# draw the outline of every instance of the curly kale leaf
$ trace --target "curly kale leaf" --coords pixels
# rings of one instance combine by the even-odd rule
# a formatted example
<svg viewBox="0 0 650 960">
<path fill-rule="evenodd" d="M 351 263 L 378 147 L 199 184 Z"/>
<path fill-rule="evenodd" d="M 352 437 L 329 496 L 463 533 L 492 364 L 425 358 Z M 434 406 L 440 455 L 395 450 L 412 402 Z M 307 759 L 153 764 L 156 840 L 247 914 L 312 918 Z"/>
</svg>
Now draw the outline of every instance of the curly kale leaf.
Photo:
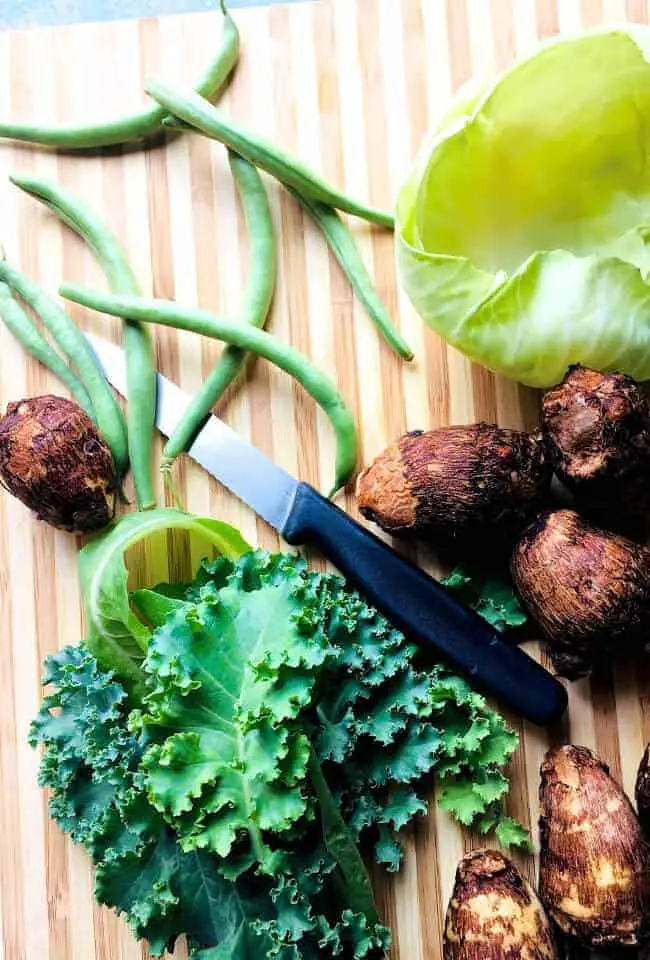
<svg viewBox="0 0 650 960">
<path fill-rule="evenodd" d="M 511 584 L 496 577 L 476 576 L 468 573 L 461 567 L 457 567 L 441 583 L 455 593 L 462 602 L 473 609 L 497 630 L 501 632 L 523 626 L 527 621 L 527 615 L 519 602 Z"/>
<path fill-rule="evenodd" d="M 136 937 L 148 940 L 153 954 L 161 954 L 183 933 L 200 943 L 211 944 L 234 933 L 246 918 L 275 915 L 270 900 L 241 884 L 236 888 L 221 877 L 216 859 L 200 852 L 183 853 L 176 838 L 147 799 L 139 766 L 143 749 L 128 728 L 128 696 L 112 674 L 101 670 L 93 656 L 82 647 L 69 647 L 47 660 L 44 682 L 52 687 L 30 729 L 30 743 L 44 746 L 40 770 L 40 782 L 51 789 L 50 813 L 64 831 L 87 848 L 96 865 L 96 896 L 99 901 L 125 914 Z"/>
<path fill-rule="evenodd" d="M 183 853 L 173 833 L 162 829 L 157 840 L 139 853 L 102 861 L 97 867 L 96 896 L 100 902 L 125 914 L 137 938 L 147 940 L 153 953 L 157 955 L 172 947 L 176 938 L 184 934 L 195 944 L 210 945 L 230 941 L 244 925 L 248 928 L 247 942 L 255 943 L 260 956 L 270 947 L 270 942 L 255 932 L 254 925 L 261 917 L 270 922 L 277 914 L 267 893 L 257 883 L 242 880 L 235 884 L 224 879 L 219 872 L 217 857 L 198 851 Z"/>
<path fill-rule="evenodd" d="M 184 850 L 209 849 L 226 859 L 236 846 L 242 870 L 254 864 L 273 874 L 278 862 L 266 833 L 281 834 L 307 814 L 309 742 L 298 719 L 311 701 L 315 680 L 330 652 L 319 621 L 317 586 L 306 576 L 304 562 L 294 557 L 250 554 L 226 571 L 225 583 L 218 583 L 224 564 L 216 564 L 214 580 L 200 587 L 194 600 L 174 601 L 171 613 L 155 631 L 143 666 L 152 683 L 143 711 L 136 719 L 148 744 L 142 763 L 149 798 L 177 833 Z M 244 835 L 249 849 L 241 851 Z"/>
<path fill-rule="evenodd" d="M 508 787 L 500 769 L 508 762 L 517 745 L 517 737 L 466 682 L 440 665 L 426 669 L 417 667 L 417 649 L 380 614 L 336 577 L 324 578 L 321 602 L 323 621 L 333 653 L 324 664 L 313 715 L 314 727 L 312 734 L 325 775 L 333 787 L 344 816 L 355 836 L 363 843 L 375 835 L 374 857 L 390 870 L 397 870 L 402 857 L 397 833 L 415 817 L 426 812 L 425 794 L 434 775 L 447 785 L 442 802 L 463 824 L 474 824 L 482 814 L 494 814 L 496 802 Z"/>
<path fill-rule="evenodd" d="M 140 752 L 126 725 L 128 713 L 127 694 L 111 673 L 101 671 L 94 657 L 82 647 L 68 647 L 46 661 L 43 683 L 54 688 L 43 700 L 41 708 L 30 729 L 29 740 L 33 746 L 44 745 L 38 783 L 51 789 L 50 813 L 75 842 L 85 845 L 93 854 L 101 852 L 104 836 L 112 830 L 121 834 L 115 839 L 120 849 L 138 849 L 140 834 L 121 831 L 119 823 L 120 805 L 132 797 L 132 777 Z"/>
</svg>

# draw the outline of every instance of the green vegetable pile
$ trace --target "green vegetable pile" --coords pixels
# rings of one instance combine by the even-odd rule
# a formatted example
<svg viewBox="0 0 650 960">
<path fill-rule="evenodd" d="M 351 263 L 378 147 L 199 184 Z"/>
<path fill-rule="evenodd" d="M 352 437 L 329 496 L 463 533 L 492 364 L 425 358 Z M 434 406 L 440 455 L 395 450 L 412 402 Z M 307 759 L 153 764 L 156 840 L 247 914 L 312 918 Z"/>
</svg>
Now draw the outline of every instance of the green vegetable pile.
<svg viewBox="0 0 650 960">
<path fill-rule="evenodd" d="M 642 381 L 650 377 L 650 300 L 648 244 L 650 221 L 650 178 L 647 160 L 650 129 L 650 28 L 631 24 L 620 28 L 588 32 L 572 39 L 553 39 L 472 96 L 461 95 L 440 125 L 429 136 L 398 199 L 398 254 L 402 281 L 417 310 L 433 328 L 470 357 L 496 371 L 530 385 L 544 387 L 559 382 L 571 364 L 625 372 Z"/>
<path fill-rule="evenodd" d="M 424 795 L 434 774 L 442 786 L 440 803 L 463 823 L 494 831 L 503 843 L 527 844 L 524 828 L 501 814 L 500 801 L 509 786 L 502 772 L 518 739 L 466 683 L 441 666 L 421 668 L 413 645 L 336 576 L 313 573 L 299 556 L 251 551 L 232 527 L 166 510 L 126 517 L 81 554 L 89 629 L 85 644 L 66 648 L 48 660 L 44 681 L 50 688 L 31 730 L 31 743 L 44 747 L 39 782 L 51 789 L 51 814 L 64 831 L 86 848 L 96 865 L 96 899 L 126 915 L 136 936 L 147 940 L 158 956 L 186 933 L 196 960 L 244 960 L 265 956 L 293 960 L 332 956 L 367 957 L 386 950 L 390 934 L 380 923 L 361 853 L 394 871 L 402 860 L 399 831 L 426 810 Z M 193 582 L 135 591 L 130 598 L 140 618 L 129 608 L 124 549 L 153 529 L 184 525 L 202 529 L 223 551 L 215 562 L 204 561 Z"/>
</svg>

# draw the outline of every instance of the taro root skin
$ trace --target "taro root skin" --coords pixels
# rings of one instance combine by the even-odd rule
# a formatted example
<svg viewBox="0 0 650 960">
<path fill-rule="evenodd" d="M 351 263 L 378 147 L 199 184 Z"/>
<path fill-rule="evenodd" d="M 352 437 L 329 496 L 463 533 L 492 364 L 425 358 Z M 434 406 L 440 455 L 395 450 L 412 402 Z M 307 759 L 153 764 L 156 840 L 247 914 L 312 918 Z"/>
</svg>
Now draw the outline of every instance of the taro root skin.
<svg viewBox="0 0 650 960">
<path fill-rule="evenodd" d="M 558 955 L 550 923 L 536 894 L 511 861 L 496 850 L 478 850 L 469 853 L 462 859 L 457 869 L 454 888 L 447 912 L 444 936 L 444 960 L 557 960 Z"/>
<path fill-rule="evenodd" d="M 480 422 L 472 425 L 440 428 L 429 432 L 415 432 L 406 434 L 380 454 L 360 475 L 357 491 L 359 510 L 389 533 L 400 535 L 430 533 L 438 534 L 452 540 L 489 528 L 506 530 L 518 527 L 538 509 L 548 493 L 552 471 L 545 461 L 543 445 L 539 436 Z"/>
<path fill-rule="evenodd" d="M 638 770 L 635 788 L 635 795 L 638 817 L 645 836 L 650 840 L 650 744 L 648 744 L 645 750 Z"/>
<path fill-rule="evenodd" d="M 598 757 L 586 747 L 567 745 L 548 751 L 541 766 L 540 802 L 541 806 L 540 829 L 541 838 L 539 895 L 549 914 L 563 932 L 576 937 L 584 945 L 591 948 L 636 946 L 649 933 L 650 911 L 650 849 L 643 839 L 640 824 L 628 799 Z"/>
<path fill-rule="evenodd" d="M 7 490 L 37 514 L 39 518 L 56 527 L 73 532 L 88 532 L 102 528 L 113 518 L 115 508 L 116 473 L 111 451 L 90 418 L 76 403 L 61 397 L 48 395 L 9 403 L 5 417 L 0 420 L 0 479 Z"/>
<path fill-rule="evenodd" d="M 558 510 L 543 513 L 524 531 L 512 554 L 511 571 L 519 596 L 544 633 L 554 666 L 560 675 L 572 679 L 585 675 L 595 666 L 624 658 L 645 649 L 650 632 L 650 550 L 620 535 L 590 526 L 573 510 Z"/>
<path fill-rule="evenodd" d="M 631 515 L 643 513 L 650 505 L 650 404 L 640 387 L 631 377 L 621 374 L 603 373 L 577 365 L 571 368 L 560 385 L 549 391 L 544 397 L 542 410 L 543 432 L 550 460 L 558 476 L 575 495 L 579 508 L 604 513 Z"/>
</svg>

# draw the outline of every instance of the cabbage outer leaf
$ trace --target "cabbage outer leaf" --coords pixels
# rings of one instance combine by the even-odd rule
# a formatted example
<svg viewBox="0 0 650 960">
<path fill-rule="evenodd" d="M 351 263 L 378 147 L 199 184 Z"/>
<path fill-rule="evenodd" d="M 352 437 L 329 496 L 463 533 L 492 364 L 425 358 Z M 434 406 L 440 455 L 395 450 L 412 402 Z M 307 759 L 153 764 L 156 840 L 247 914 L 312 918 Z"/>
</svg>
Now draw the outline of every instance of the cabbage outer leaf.
<svg viewBox="0 0 650 960">
<path fill-rule="evenodd" d="M 397 255 L 402 282 L 416 309 L 429 325 L 470 358 L 498 372 L 532 386 L 545 387 L 558 382 L 572 363 L 623 371 L 641 380 L 650 378 L 650 245 L 650 29 L 631 25 L 625 28 L 594 31 L 573 39 L 553 40 L 503 74 L 480 95 L 462 96 L 422 147 L 413 171 L 399 195 Z"/>
<path fill-rule="evenodd" d="M 151 631 L 138 619 L 131 607 L 128 588 L 128 572 L 125 562 L 125 554 L 130 547 L 160 531 L 181 529 L 197 536 L 224 556 L 235 559 L 250 548 L 237 529 L 224 522 L 198 517 L 169 507 L 123 515 L 86 545 L 78 554 L 79 573 L 87 623 L 86 644 L 104 669 L 116 671 L 129 693 L 138 701 L 144 694 L 144 678 L 141 668 Z"/>
</svg>

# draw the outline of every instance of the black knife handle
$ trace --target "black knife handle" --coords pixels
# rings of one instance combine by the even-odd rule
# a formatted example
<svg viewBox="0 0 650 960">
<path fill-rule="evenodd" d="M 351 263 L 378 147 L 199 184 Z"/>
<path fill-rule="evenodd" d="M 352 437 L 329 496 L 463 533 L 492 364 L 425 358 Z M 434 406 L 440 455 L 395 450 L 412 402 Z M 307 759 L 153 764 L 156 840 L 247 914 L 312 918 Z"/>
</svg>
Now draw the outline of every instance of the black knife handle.
<svg viewBox="0 0 650 960">
<path fill-rule="evenodd" d="M 418 568 L 401 557 L 391 548 L 306 484 L 300 483 L 289 516 L 281 532 L 288 543 L 295 545 L 314 545 L 389 619 L 407 635 L 433 646 L 448 663 L 472 680 L 475 685 L 530 721 L 543 726 L 563 714 L 567 704 L 566 690 L 554 677 L 516 646 L 508 644 L 489 624 L 454 598 L 449 591 Z"/>
</svg>

